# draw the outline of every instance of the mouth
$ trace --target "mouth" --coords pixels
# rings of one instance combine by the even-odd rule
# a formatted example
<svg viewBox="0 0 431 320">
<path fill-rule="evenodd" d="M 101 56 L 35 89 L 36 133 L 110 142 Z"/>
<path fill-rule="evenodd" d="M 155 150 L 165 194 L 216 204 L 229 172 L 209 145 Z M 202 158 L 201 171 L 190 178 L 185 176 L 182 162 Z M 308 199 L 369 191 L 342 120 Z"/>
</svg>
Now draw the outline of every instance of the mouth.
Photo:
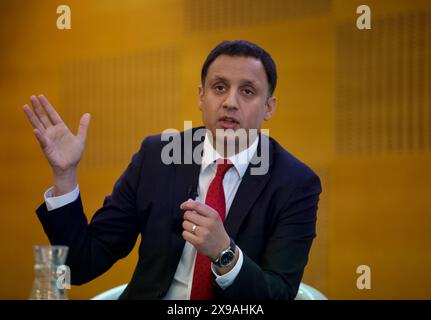
<svg viewBox="0 0 431 320">
<path fill-rule="evenodd" d="M 240 123 L 239 122 L 236 118 L 232 117 L 222 116 L 224 117 L 219 118 L 219 120 L 218 122 L 223 129 L 233 129 L 237 127 Z"/>
</svg>

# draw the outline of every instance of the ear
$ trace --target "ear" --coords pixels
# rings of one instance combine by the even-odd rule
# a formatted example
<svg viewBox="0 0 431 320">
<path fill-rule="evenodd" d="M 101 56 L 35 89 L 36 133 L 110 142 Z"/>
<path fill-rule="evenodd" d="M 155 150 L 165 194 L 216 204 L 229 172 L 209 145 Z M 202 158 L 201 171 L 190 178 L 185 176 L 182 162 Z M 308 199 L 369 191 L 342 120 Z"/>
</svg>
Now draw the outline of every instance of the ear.
<svg viewBox="0 0 431 320">
<path fill-rule="evenodd" d="M 200 87 L 199 85 L 198 89 L 199 103 L 199 110 L 203 111 L 202 110 L 203 98 L 204 94 L 204 90 L 201 85 Z"/>
<path fill-rule="evenodd" d="M 267 100 L 265 115 L 264 116 L 264 120 L 267 121 L 271 118 L 273 113 L 275 112 L 276 106 L 276 97 L 272 96 Z"/>
</svg>

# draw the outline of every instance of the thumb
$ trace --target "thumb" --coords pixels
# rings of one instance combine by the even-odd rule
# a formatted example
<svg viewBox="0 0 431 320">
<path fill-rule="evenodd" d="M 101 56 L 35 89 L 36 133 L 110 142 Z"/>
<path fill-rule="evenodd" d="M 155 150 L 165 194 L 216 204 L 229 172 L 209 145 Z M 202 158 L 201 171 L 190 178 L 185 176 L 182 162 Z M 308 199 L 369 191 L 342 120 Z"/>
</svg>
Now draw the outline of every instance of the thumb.
<svg viewBox="0 0 431 320">
<path fill-rule="evenodd" d="M 91 117 L 92 116 L 88 113 L 86 113 L 81 117 L 78 129 L 77 135 L 79 139 L 85 142 L 90 121 Z"/>
</svg>

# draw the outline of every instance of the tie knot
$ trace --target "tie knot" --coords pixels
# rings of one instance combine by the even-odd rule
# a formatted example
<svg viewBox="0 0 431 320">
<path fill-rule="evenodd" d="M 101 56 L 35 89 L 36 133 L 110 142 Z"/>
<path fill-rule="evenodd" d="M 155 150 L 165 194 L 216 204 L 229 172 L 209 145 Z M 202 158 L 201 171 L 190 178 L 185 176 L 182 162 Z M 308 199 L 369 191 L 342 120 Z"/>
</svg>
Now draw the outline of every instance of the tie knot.
<svg viewBox="0 0 431 320">
<path fill-rule="evenodd" d="M 229 160 L 225 160 L 221 163 L 217 163 L 217 167 L 216 176 L 218 176 L 222 178 L 223 179 L 226 172 L 234 165 L 231 163 L 227 161 Z"/>
</svg>

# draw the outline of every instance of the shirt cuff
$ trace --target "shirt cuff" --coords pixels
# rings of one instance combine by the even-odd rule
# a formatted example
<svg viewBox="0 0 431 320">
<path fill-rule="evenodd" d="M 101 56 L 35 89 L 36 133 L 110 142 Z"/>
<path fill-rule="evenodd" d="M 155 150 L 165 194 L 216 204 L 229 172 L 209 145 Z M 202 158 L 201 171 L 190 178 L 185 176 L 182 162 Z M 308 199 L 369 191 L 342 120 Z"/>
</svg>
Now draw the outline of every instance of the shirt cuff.
<svg viewBox="0 0 431 320">
<path fill-rule="evenodd" d="M 211 269 L 216 278 L 217 279 L 215 279 L 217 283 L 223 290 L 229 287 L 234 281 L 238 275 L 241 269 L 243 262 L 243 255 L 241 250 L 237 245 L 237 247 L 239 251 L 239 256 L 237 261 L 234 267 L 227 273 L 223 275 L 219 275 L 217 272 L 213 263 L 211 263 Z"/>
<path fill-rule="evenodd" d="M 53 187 L 50 188 L 44 193 L 45 203 L 48 211 L 51 211 L 57 209 L 75 201 L 78 198 L 79 194 L 79 185 L 77 185 L 74 190 L 61 196 L 55 197 L 52 195 L 53 189 Z"/>
</svg>

